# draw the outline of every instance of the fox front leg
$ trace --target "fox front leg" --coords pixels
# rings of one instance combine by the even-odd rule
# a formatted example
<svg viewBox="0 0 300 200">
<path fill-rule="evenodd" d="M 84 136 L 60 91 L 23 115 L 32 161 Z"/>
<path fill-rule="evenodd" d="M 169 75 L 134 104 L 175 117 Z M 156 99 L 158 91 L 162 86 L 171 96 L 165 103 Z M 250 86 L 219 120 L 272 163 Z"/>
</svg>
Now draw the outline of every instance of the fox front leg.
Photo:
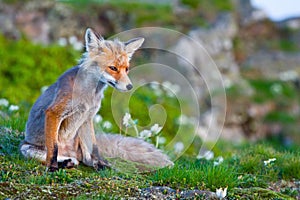
<svg viewBox="0 0 300 200">
<path fill-rule="evenodd" d="M 49 171 L 52 172 L 58 170 L 57 155 L 58 157 L 58 136 L 59 118 L 55 112 L 52 108 L 48 109 L 47 108 L 45 119 L 45 143 L 47 151 L 46 158 L 46 165 Z"/>
<path fill-rule="evenodd" d="M 108 162 L 104 159 L 102 157 L 99 152 L 98 147 L 96 144 L 96 139 L 92 120 L 88 120 L 82 125 L 78 131 L 78 135 L 80 140 L 80 146 L 82 150 L 82 162 L 87 165 L 90 166 L 94 167 L 96 170 L 100 170 L 110 166 Z"/>
<path fill-rule="evenodd" d="M 57 159 L 58 155 L 58 134 L 61 122 L 66 115 L 71 113 L 71 112 L 68 105 L 69 105 L 69 100 L 70 100 L 72 96 L 70 94 L 62 92 L 64 90 L 60 90 L 55 99 L 52 103 L 47 109 L 45 113 L 45 145 L 47 150 L 46 159 L 46 165 L 49 171 L 52 172 L 58 170 L 58 163 Z"/>
</svg>

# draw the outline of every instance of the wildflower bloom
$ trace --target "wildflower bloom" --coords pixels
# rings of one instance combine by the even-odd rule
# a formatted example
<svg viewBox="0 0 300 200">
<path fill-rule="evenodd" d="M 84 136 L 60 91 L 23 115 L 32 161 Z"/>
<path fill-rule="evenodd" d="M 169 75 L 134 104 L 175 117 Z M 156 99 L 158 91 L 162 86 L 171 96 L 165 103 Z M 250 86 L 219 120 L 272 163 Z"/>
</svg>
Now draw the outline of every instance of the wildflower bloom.
<svg viewBox="0 0 300 200">
<path fill-rule="evenodd" d="M 111 129 L 112 128 L 112 124 L 108 121 L 104 121 L 106 122 L 103 122 L 103 126 L 102 124 L 103 128 L 107 129 Z"/>
<path fill-rule="evenodd" d="M 270 87 L 272 93 L 277 94 L 282 94 L 282 89 L 283 91 L 282 85 L 276 83 L 272 85 L 271 88 Z"/>
<path fill-rule="evenodd" d="M 141 131 L 139 135 L 140 135 L 140 137 L 145 139 L 151 137 L 152 133 L 150 130 L 144 130 L 142 131 Z"/>
<path fill-rule="evenodd" d="M 175 153 L 181 153 L 182 152 L 184 148 L 184 144 L 181 142 L 177 142 L 176 144 L 175 142 L 174 149 Z"/>
<path fill-rule="evenodd" d="M 159 137 L 158 142 L 160 144 L 165 144 L 166 142 L 166 138 L 164 137 Z"/>
<path fill-rule="evenodd" d="M 98 115 L 98 114 L 94 116 L 94 122 L 97 123 L 101 122 L 102 120 L 102 119 L 101 115 Z"/>
<path fill-rule="evenodd" d="M 1 99 L 0 100 L 0 106 L 5 106 L 6 108 L 9 104 L 9 101 L 7 99 L 3 98 Z"/>
<path fill-rule="evenodd" d="M 177 123 L 180 125 L 186 125 L 195 123 L 196 119 L 195 121 L 195 118 L 191 117 L 189 117 L 185 115 L 181 114 L 183 115 L 180 115 L 177 119 Z"/>
<path fill-rule="evenodd" d="M 230 88 L 233 84 L 231 80 L 230 79 L 226 79 L 225 78 L 224 83 L 225 88 Z"/>
<path fill-rule="evenodd" d="M 41 93 L 43 93 L 47 90 L 49 86 L 44 86 L 40 89 L 41 91 Z"/>
<path fill-rule="evenodd" d="M 227 188 L 228 187 L 224 188 L 224 191 L 222 188 L 216 189 L 216 196 L 220 199 L 224 198 L 225 196 L 226 198 L 227 192 Z"/>
<path fill-rule="evenodd" d="M 180 90 L 180 87 L 179 86 L 168 81 L 166 81 L 162 83 L 162 85 L 164 88 L 166 92 L 166 95 L 170 97 L 174 97 Z"/>
<path fill-rule="evenodd" d="M 83 44 L 78 40 L 76 36 L 72 36 L 70 37 L 69 38 L 69 42 L 75 50 L 81 50 L 83 48 Z"/>
<path fill-rule="evenodd" d="M 155 135 L 159 133 L 162 129 L 162 126 L 161 128 L 158 124 L 154 124 L 151 128 L 152 129 L 150 129 L 153 134 Z"/>
<path fill-rule="evenodd" d="M 201 153 L 201 151 L 197 157 L 197 159 L 203 159 L 203 158 L 207 160 L 210 160 L 214 158 L 214 152 L 208 150 L 206 151 Z"/>
<path fill-rule="evenodd" d="M 297 80 L 298 76 L 299 77 L 298 73 L 294 70 L 290 70 L 283 72 L 279 73 L 279 79 L 283 81 L 292 81 Z"/>
<path fill-rule="evenodd" d="M 58 44 L 61 46 L 66 46 L 67 44 L 67 39 L 62 37 L 60 39 L 59 37 Z"/>
<path fill-rule="evenodd" d="M 221 164 L 224 160 L 225 159 L 221 156 L 220 156 L 216 158 L 216 161 L 214 161 L 214 166 L 217 166 Z"/>
<path fill-rule="evenodd" d="M 125 114 L 123 118 L 123 124 L 125 127 L 129 127 L 130 125 L 131 115 L 129 113 L 125 113 Z"/>
<path fill-rule="evenodd" d="M 180 115 L 180 117 L 178 119 L 178 123 L 181 125 L 188 124 L 189 122 L 189 121 L 188 117 L 184 115 Z"/>
<path fill-rule="evenodd" d="M 10 105 L 9 110 L 10 111 L 15 111 L 19 110 L 19 106 L 15 105 Z"/>
<path fill-rule="evenodd" d="M 154 81 L 155 82 L 151 82 L 150 84 L 150 88 L 154 90 L 154 94 L 157 96 L 161 96 L 163 92 L 162 91 L 160 87 L 159 83 Z"/>
<path fill-rule="evenodd" d="M 266 166 L 275 161 L 276 161 L 276 158 L 272 158 L 270 159 L 269 159 L 265 161 L 264 162 L 265 167 Z"/>
</svg>

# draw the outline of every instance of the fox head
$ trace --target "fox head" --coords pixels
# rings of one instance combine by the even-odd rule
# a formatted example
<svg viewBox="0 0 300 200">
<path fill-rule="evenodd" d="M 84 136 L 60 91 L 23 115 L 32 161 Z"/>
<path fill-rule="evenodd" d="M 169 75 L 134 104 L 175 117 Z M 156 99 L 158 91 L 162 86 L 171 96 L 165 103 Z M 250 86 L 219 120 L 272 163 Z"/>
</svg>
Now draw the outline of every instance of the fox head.
<svg viewBox="0 0 300 200">
<path fill-rule="evenodd" d="M 128 76 L 129 68 L 129 62 L 132 56 L 137 49 L 141 46 L 144 41 L 144 38 L 135 38 L 130 40 L 126 42 L 122 42 L 118 40 L 105 40 L 100 36 L 96 35 L 90 28 L 88 28 L 85 35 L 86 51 L 86 61 L 88 61 L 89 65 L 97 66 L 99 74 L 100 81 L 106 83 L 120 91 L 128 91 L 133 88 L 132 84 Z"/>
</svg>

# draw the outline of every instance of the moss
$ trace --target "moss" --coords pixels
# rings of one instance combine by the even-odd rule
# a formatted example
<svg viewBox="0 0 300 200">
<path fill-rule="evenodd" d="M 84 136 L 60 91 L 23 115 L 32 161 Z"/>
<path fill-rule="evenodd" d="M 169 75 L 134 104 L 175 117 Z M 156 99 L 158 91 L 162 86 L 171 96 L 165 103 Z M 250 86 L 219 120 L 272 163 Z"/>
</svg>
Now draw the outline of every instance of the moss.
<svg viewBox="0 0 300 200">
<path fill-rule="evenodd" d="M 236 188 L 231 191 L 231 195 L 230 192 L 228 197 L 230 197 L 236 199 L 294 199 L 287 195 L 286 195 L 273 191 L 272 190 L 258 187 L 253 187 L 251 188 Z"/>
<path fill-rule="evenodd" d="M 0 83 L 0 96 L 3 98 L 7 98 L 11 103 L 18 104 L 25 100 L 28 102 L 33 103 L 40 94 L 41 87 L 46 86 L 53 83 L 62 72 L 76 64 L 76 61 L 79 57 L 79 53 L 70 48 L 62 47 L 56 45 L 52 45 L 47 47 L 32 43 L 24 39 L 17 41 L 9 40 L 0 35 L 0 56 L 1 60 L 0 75 L 1 76 Z"/>
</svg>

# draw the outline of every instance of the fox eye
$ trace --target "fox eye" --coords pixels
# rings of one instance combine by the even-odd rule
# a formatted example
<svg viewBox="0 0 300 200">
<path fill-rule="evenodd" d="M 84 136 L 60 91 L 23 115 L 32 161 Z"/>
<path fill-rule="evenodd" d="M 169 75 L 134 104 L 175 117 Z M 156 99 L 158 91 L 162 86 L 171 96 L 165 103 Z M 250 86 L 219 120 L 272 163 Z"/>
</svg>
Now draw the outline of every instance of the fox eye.
<svg viewBox="0 0 300 200">
<path fill-rule="evenodd" d="M 109 66 L 109 68 L 113 71 L 118 71 L 118 69 L 114 66 Z"/>
<path fill-rule="evenodd" d="M 128 66 L 125 70 L 126 70 L 127 73 L 129 70 Z"/>
</svg>

